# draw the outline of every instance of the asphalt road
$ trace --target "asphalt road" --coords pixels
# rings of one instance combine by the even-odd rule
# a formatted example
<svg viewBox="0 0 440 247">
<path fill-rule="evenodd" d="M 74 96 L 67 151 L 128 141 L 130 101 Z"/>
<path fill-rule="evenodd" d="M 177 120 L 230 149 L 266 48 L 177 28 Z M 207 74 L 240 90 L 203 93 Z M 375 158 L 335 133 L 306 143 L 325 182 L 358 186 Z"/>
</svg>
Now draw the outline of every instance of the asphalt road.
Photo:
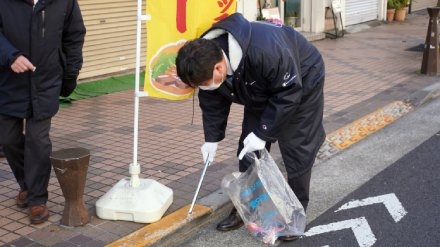
<svg viewBox="0 0 440 247">
<path fill-rule="evenodd" d="M 440 131 L 429 139 L 380 173 L 349 195 L 308 225 L 306 236 L 299 241 L 301 246 L 435 246 L 440 246 L 440 200 Z M 278 246 L 290 246 L 289 244 L 283 243 Z"/>
<path fill-rule="evenodd" d="M 315 164 L 312 176 L 311 201 L 307 214 L 308 220 L 305 237 L 293 242 L 276 242 L 274 246 L 364 246 L 440 246 L 440 182 L 440 98 L 431 101 L 355 145 L 328 160 Z M 215 231 L 215 222 L 178 246 L 193 247 L 239 246 L 243 247 L 266 246 L 251 236 L 245 228 L 225 233 Z"/>
</svg>

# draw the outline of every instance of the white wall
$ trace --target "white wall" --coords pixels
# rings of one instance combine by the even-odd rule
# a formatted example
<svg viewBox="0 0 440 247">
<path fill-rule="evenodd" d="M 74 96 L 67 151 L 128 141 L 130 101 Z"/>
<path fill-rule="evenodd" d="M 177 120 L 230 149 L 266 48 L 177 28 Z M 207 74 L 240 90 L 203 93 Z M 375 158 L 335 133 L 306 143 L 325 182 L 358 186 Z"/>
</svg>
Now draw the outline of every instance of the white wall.
<svg viewBox="0 0 440 247">
<path fill-rule="evenodd" d="M 258 9 L 255 0 L 237 0 L 237 12 L 239 12 L 243 14 L 243 15 L 246 19 L 251 21 L 256 20 L 256 18 L 258 14 Z"/>
<path fill-rule="evenodd" d="M 317 33 L 324 32 L 325 28 L 325 7 L 327 4 L 327 2 L 322 0 L 305 0 L 301 3 L 303 3 L 303 19 L 304 17 L 302 31 L 309 32 L 315 32 Z"/>
</svg>

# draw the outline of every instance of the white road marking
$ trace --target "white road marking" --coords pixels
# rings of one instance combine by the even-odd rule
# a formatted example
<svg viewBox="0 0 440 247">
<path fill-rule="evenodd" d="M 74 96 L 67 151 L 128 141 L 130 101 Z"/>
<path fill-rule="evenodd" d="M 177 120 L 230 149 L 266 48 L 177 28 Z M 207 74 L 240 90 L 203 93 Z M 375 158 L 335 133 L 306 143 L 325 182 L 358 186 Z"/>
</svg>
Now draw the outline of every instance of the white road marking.
<svg viewBox="0 0 440 247">
<path fill-rule="evenodd" d="M 334 212 L 337 212 L 343 210 L 350 209 L 363 206 L 366 206 L 379 203 L 383 203 L 390 214 L 396 223 L 402 219 L 407 213 L 407 212 L 403 207 L 401 203 L 397 197 L 394 193 L 389 193 L 391 194 L 380 195 L 382 196 L 371 197 L 360 200 L 354 200 L 347 203 L 343 205 L 338 209 Z"/>
<path fill-rule="evenodd" d="M 313 227 L 307 231 L 304 235 L 308 237 L 319 234 L 335 231 L 351 228 L 360 247 L 368 247 L 372 246 L 377 240 L 364 216 L 359 218 L 353 219 L 331 223 L 326 225 L 322 225 Z"/>
</svg>

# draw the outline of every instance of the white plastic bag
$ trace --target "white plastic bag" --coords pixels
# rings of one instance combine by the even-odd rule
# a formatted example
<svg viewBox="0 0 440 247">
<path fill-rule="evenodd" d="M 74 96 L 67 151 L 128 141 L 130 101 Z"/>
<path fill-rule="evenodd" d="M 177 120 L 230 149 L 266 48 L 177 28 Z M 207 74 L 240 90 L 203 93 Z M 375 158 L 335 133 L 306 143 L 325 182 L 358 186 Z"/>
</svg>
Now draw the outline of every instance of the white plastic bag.
<svg viewBox="0 0 440 247">
<path fill-rule="evenodd" d="M 235 172 L 225 176 L 222 181 L 222 187 L 226 191 L 248 229 L 251 234 L 265 243 L 274 244 L 276 240 L 279 236 L 283 236 L 292 235 L 299 236 L 303 235 L 306 225 L 306 217 L 305 212 L 301 204 L 287 183 L 280 170 L 267 150 L 261 150 L 259 159 L 254 153 L 246 154 L 253 159 L 253 163 L 245 173 Z"/>
</svg>

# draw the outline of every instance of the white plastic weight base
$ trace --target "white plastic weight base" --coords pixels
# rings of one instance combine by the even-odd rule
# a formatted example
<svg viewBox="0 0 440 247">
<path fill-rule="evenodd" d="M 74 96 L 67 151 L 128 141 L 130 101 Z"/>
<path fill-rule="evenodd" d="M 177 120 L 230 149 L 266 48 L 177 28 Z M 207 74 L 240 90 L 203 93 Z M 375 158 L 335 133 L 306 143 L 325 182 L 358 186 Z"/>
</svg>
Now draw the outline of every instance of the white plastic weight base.
<svg viewBox="0 0 440 247">
<path fill-rule="evenodd" d="M 96 212 L 98 217 L 102 219 L 132 221 L 142 223 L 151 223 L 157 221 L 161 218 L 173 201 L 173 191 L 169 188 L 152 179 L 140 179 L 138 186 L 134 187 L 130 185 L 130 178 L 126 178 L 121 180 L 103 196 L 96 202 Z"/>
</svg>

